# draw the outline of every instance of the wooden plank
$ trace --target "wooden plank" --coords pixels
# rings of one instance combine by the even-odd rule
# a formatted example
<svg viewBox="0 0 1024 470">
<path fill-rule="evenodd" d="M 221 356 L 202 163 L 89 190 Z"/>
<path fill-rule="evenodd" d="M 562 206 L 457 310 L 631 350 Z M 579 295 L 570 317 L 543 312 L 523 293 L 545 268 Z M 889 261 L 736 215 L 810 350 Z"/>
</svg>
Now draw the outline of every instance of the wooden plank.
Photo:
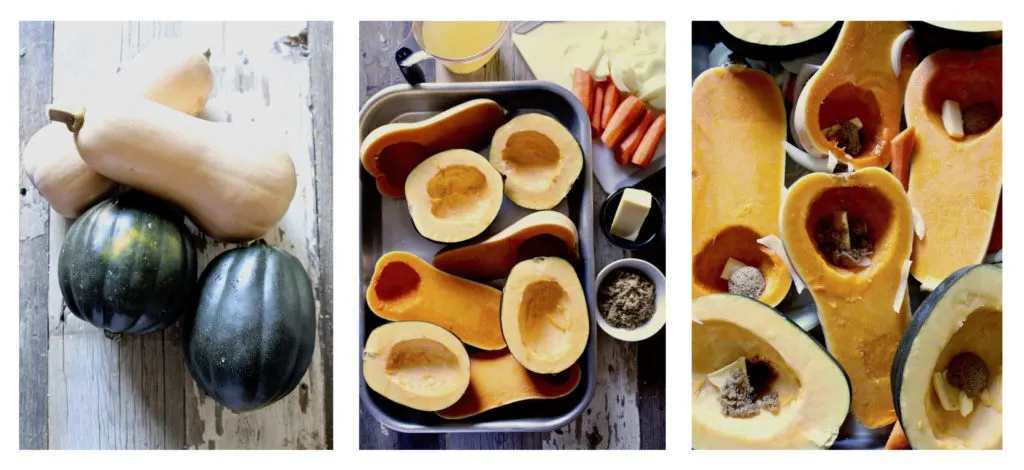
<svg viewBox="0 0 1024 470">
<path fill-rule="evenodd" d="M 359 26 L 360 56 L 361 63 L 359 80 L 360 102 L 360 107 L 371 97 L 385 87 L 396 84 L 406 83 L 394 61 L 394 54 L 401 45 L 411 37 L 411 21 L 393 21 L 376 22 L 362 21 Z M 435 77 L 432 67 L 427 63 L 423 68 L 426 81 L 434 81 Z"/>
<path fill-rule="evenodd" d="M 324 385 L 324 410 L 325 448 L 333 449 L 333 251 L 333 196 L 332 192 L 333 182 L 333 24 L 329 22 L 311 22 L 308 30 L 310 57 L 310 108 L 313 118 L 313 151 L 316 194 L 317 251 L 320 264 L 318 296 L 320 300 L 319 332 L 322 366 L 325 378 Z"/>
<path fill-rule="evenodd" d="M 19 158 L 20 209 L 19 232 L 19 329 L 20 333 L 19 358 L 19 445 L 21 449 L 44 449 L 47 444 L 47 376 L 44 372 L 47 362 L 48 318 L 47 314 L 49 218 L 49 206 L 25 175 L 24 167 Z M 21 22 L 19 29 L 19 92 L 20 110 L 19 143 L 22 151 L 32 135 L 46 124 L 45 107 L 52 98 L 53 22 Z"/>
</svg>

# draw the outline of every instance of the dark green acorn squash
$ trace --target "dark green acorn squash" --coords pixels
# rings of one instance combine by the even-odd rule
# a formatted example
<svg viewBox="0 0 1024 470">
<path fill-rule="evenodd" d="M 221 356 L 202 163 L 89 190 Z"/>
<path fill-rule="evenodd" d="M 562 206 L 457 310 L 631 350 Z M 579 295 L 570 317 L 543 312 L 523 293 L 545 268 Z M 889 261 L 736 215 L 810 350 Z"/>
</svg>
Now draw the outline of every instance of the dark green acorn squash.
<svg viewBox="0 0 1024 470">
<path fill-rule="evenodd" d="M 58 260 L 58 283 L 65 303 L 72 314 L 110 333 L 148 333 L 161 330 L 171 325 L 183 314 L 194 291 L 197 274 L 196 250 L 192 238 L 184 222 L 184 214 L 174 206 L 142 192 L 131 191 L 113 197 L 94 206 L 74 222 L 66 235 Z"/>
<path fill-rule="evenodd" d="M 310 365 L 316 341 L 316 321 L 314 296 L 310 280 L 303 266 L 297 258 L 260 240 L 247 247 L 240 247 L 222 253 L 211 262 L 202 275 L 194 314 L 185 319 L 183 333 L 187 367 L 200 388 L 219 403 L 236 412 L 248 411 L 264 407 L 286 396 L 297 386 Z"/>
</svg>

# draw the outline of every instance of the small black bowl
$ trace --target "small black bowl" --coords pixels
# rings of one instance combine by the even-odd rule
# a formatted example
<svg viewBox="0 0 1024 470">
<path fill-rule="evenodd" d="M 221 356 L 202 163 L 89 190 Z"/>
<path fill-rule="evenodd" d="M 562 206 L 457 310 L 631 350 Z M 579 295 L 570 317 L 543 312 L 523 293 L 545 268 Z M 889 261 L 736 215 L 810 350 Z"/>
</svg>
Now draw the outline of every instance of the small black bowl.
<svg viewBox="0 0 1024 470">
<path fill-rule="evenodd" d="M 636 241 L 632 241 L 613 235 L 610 230 L 620 201 L 626 188 L 622 188 L 607 197 L 602 205 L 600 213 L 600 226 L 606 238 L 618 247 L 630 250 L 635 250 L 647 245 L 655 239 L 662 230 L 664 223 L 664 211 L 657 198 L 652 197 L 651 208 L 639 232 Z"/>
</svg>

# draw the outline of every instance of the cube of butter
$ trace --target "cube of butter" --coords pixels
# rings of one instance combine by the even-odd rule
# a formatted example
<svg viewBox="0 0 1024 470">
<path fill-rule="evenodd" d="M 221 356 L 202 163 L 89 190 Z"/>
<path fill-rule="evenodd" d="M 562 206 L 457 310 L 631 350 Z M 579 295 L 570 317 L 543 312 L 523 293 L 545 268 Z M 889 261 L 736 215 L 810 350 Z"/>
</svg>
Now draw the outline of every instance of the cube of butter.
<svg viewBox="0 0 1024 470">
<path fill-rule="evenodd" d="M 623 193 L 611 225 L 611 233 L 616 236 L 631 241 L 636 241 L 641 227 L 649 213 L 652 201 L 652 195 L 646 191 L 627 187 Z"/>
</svg>

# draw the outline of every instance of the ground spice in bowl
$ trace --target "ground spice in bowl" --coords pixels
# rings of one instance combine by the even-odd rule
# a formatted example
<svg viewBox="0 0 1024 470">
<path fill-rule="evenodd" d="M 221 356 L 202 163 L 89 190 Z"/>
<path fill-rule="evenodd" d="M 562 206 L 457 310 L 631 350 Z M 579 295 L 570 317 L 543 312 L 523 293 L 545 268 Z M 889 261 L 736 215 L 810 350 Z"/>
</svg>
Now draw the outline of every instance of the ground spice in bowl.
<svg viewBox="0 0 1024 470">
<path fill-rule="evenodd" d="M 656 308 L 656 290 L 654 281 L 638 270 L 623 268 L 614 271 L 607 275 L 599 288 L 597 298 L 599 312 L 610 326 L 623 329 L 635 329 L 647 323 L 654 315 Z"/>
</svg>

